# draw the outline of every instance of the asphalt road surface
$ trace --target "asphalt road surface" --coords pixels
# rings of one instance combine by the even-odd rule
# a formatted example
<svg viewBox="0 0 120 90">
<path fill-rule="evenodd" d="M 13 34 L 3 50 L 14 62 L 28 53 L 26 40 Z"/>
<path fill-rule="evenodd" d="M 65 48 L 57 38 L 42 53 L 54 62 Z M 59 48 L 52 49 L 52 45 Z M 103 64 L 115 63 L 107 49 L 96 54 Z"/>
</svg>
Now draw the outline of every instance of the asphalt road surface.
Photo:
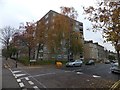
<svg viewBox="0 0 120 90">
<path fill-rule="evenodd" d="M 6 85 L 6 83 L 10 83 L 8 82 L 6 82 L 6 76 L 8 76 L 7 79 L 13 79 L 9 82 L 13 81 L 9 85 L 14 87 L 16 88 L 20 87 L 19 88 L 25 89 L 30 88 L 38 89 L 39 90 L 41 88 L 110 88 L 118 79 L 118 75 L 110 73 L 110 69 L 109 71 L 110 65 L 108 64 L 97 64 L 94 66 L 88 66 L 84 65 L 81 67 L 68 67 L 68 68 L 64 66 L 61 68 L 56 68 L 56 66 L 49 65 L 39 66 L 19 66 L 18 64 L 18 68 L 15 68 L 15 63 L 9 60 L 8 61 L 10 65 L 13 65 L 9 68 L 4 68 L 3 71 L 3 87 L 7 86 Z M 10 85 L 11 84 L 13 85 Z"/>
<path fill-rule="evenodd" d="M 116 81 L 120 80 L 120 74 L 111 73 L 110 69 L 111 65 L 112 64 L 108 64 L 101 63 L 94 65 L 84 65 L 81 67 L 65 67 L 64 65 L 63 69 L 66 70 L 75 71 L 79 71 L 85 74 L 89 75 L 96 76 L 109 80 Z"/>
</svg>

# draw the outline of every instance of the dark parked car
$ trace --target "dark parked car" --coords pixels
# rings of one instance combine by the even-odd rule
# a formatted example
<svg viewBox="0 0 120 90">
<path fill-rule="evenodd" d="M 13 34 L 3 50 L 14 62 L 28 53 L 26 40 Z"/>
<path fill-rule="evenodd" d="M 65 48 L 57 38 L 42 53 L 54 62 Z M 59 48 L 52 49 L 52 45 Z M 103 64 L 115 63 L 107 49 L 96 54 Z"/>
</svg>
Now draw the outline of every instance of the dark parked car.
<svg viewBox="0 0 120 90">
<path fill-rule="evenodd" d="M 103 63 L 107 64 L 110 64 L 110 60 L 107 60 Z"/>
<path fill-rule="evenodd" d="M 89 61 L 84 64 L 86 65 L 95 65 L 95 61 L 93 60 L 89 60 Z"/>
<path fill-rule="evenodd" d="M 113 63 L 111 68 L 110 68 L 112 73 L 119 73 L 120 75 L 120 66 L 119 68 L 118 63 Z"/>
</svg>

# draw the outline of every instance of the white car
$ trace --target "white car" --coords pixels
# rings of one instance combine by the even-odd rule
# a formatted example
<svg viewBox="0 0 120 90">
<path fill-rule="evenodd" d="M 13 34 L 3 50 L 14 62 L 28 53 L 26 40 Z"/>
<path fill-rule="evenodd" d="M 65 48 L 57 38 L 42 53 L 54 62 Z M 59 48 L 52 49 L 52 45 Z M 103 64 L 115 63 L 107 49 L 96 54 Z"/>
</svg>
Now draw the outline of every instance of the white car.
<svg viewBox="0 0 120 90">
<path fill-rule="evenodd" d="M 119 68 L 118 63 L 113 63 L 111 68 L 110 68 L 112 73 L 120 73 L 120 66 Z"/>
<path fill-rule="evenodd" d="M 81 67 L 83 63 L 83 61 L 81 60 L 74 60 L 76 61 L 71 61 L 66 63 L 66 67 L 73 66 L 80 66 Z"/>
</svg>

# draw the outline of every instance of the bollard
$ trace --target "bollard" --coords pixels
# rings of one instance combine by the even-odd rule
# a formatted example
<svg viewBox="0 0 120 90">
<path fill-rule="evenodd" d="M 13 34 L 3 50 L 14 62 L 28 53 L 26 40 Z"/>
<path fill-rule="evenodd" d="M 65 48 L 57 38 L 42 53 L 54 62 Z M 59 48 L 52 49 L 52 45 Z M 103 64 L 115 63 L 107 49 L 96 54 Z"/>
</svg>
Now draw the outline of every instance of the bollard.
<svg viewBox="0 0 120 90">
<path fill-rule="evenodd" d="M 56 62 L 56 66 L 57 68 L 61 68 L 62 66 L 62 62 Z"/>
<path fill-rule="evenodd" d="M 16 69 L 17 67 L 17 60 L 16 62 Z"/>
</svg>

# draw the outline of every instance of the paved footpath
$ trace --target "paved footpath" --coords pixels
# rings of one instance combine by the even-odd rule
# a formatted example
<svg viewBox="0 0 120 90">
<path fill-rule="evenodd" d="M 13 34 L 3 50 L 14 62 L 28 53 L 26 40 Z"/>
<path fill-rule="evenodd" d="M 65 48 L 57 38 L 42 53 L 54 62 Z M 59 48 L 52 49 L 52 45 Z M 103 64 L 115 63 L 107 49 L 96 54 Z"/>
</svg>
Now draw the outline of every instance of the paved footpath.
<svg viewBox="0 0 120 90">
<path fill-rule="evenodd" d="M 15 88 L 18 89 L 20 88 L 16 80 L 9 69 L 7 65 L 8 62 L 5 60 L 1 60 L 3 61 L 2 70 L 2 90 L 6 90 L 11 88 L 12 89 L 14 90 Z"/>
</svg>

